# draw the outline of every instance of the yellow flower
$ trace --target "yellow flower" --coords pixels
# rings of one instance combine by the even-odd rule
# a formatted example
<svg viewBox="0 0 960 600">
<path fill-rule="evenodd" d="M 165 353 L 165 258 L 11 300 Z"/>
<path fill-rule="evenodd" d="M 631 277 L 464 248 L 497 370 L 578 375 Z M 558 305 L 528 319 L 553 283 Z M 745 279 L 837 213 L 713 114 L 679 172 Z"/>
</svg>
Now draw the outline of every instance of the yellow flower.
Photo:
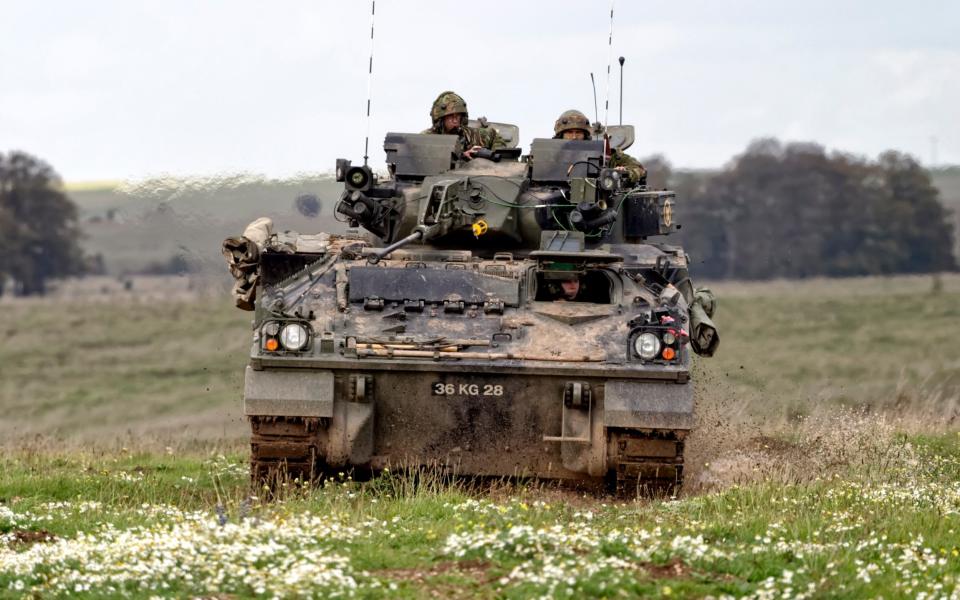
<svg viewBox="0 0 960 600">
<path fill-rule="evenodd" d="M 661 590 L 662 595 L 666 596 L 670 596 L 672 593 L 672 588 L 669 586 L 663 586 Z"/>
</svg>

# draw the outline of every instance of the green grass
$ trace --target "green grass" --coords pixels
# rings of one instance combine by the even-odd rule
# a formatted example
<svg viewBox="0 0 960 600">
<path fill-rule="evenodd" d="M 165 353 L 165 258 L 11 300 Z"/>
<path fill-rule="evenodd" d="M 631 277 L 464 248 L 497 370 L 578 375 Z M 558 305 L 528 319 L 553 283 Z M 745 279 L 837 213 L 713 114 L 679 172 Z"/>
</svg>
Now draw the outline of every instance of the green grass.
<svg viewBox="0 0 960 600">
<path fill-rule="evenodd" d="M 759 415 L 774 417 L 813 413 L 827 405 L 865 406 L 875 410 L 914 411 L 932 417 L 948 416 L 960 408 L 960 342 L 955 331 L 960 318 L 960 278 L 954 275 L 940 276 L 942 289 L 935 294 L 932 276 L 756 283 L 722 283 L 713 286 L 721 302 L 716 321 L 721 332 L 721 349 L 715 360 L 703 361 L 707 375 L 722 376 L 724 384 Z"/>
<path fill-rule="evenodd" d="M 165 596 L 352 595 L 360 597 L 699 597 L 708 596 L 912 597 L 956 592 L 960 573 L 960 438 L 955 421 L 960 393 L 960 344 L 954 338 L 960 302 L 960 276 L 944 276 L 936 287 L 930 277 L 869 278 L 856 280 L 717 284 L 722 344 L 717 357 L 696 362 L 699 426 L 687 444 L 687 485 L 681 498 L 620 502 L 532 484 L 472 488 L 469 482 L 391 474 L 361 485 L 344 476 L 315 489 L 290 482 L 271 500 L 248 482 L 240 397 L 251 315 L 232 308 L 226 299 L 127 295 L 112 302 L 21 300 L 0 303 L 0 525 L 0 598 L 36 594 L 43 597 Z"/>
<path fill-rule="evenodd" d="M 166 301 L 159 297 L 152 301 L 122 300 L 112 303 L 25 301 L 4 305 L 0 325 L 6 343 L 0 346 L 0 403 L 5 417 L 0 422 L 0 438 L 21 437 L 42 434 L 88 441 L 128 433 L 138 436 L 142 434 L 213 437 L 235 437 L 244 430 L 239 408 L 243 370 L 249 345 L 250 314 L 236 310 L 225 300 Z"/>
<path fill-rule="evenodd" d="M 880 469 L 862 469 L 855 458 L 790 486 L 768 473 L 751 483 L 675 500 L 609 501 L 532 485 L 479 490 L 429 474 L 419 476 L 388 474 L 363 485 L 344 478 L 314 489 L 289 483 L 279 500 L 261 501 L 247 481 L 241 456 L 132 455 L 126 452 L 63 455 L 47 450 L 18 452 L 0 461 L 0 597 L 23 588 L 47 596 L 158 595 L 172 597 L 220 592 L 243 597 L 262 594 L 379 597 L 585 597 L 695 597 L 729 595 L 883 597 L 915 597 L 921 592 L 956 593 L 960 574 L 960 446 L 956 435 L 908 439 L 892 435 L 879 444 L 901 456 Z"/>
</svg>

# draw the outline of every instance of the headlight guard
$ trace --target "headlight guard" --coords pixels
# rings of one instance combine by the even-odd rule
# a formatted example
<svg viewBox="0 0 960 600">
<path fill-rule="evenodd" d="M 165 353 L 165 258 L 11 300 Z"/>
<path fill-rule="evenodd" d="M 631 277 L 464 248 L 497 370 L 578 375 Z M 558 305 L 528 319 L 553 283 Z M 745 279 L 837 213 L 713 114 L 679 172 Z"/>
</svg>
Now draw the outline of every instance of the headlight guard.
<svg viewBox="0 0 960 600">
<path fill-rule="evenodd" d="M 645 325 L 632 329 L 628 337 L 627 350 L 627 356 L 629 360 L 647 363 L 670 364 L 675 364 L 682 362 L 684 353 L 684 343 L 687 338 L 681 333 L 681 329 L 677 326 L 667 325 Z"/>
<path fill-rule="evenodd" d="M 261 351 L 272 354 L 295 353 L 300 353 L 310 350 L 314 336 L 308 321 L 292 320 L 283 321 L 271 320 L 263 323 L 259 330 L 259 346 Z"/>
</svg>

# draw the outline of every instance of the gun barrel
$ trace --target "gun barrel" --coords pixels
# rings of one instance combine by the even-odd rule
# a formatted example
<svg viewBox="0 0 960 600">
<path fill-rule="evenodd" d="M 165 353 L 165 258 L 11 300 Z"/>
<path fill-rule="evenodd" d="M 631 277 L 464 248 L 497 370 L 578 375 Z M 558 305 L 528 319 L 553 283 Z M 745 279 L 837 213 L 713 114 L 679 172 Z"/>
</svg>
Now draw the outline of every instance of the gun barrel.
<svg viewBox="0 0 960 600">
<path fill-rule="evenodd" d="M 368 263 L 375 264 L 394 251 L 413 242 L 417 241 L 423 238 L 424 234 L 423 230 L 419 229 L 405 237 L 381 249 L 376 250 L 370 253 L 367 257 Z"/>
</svg>

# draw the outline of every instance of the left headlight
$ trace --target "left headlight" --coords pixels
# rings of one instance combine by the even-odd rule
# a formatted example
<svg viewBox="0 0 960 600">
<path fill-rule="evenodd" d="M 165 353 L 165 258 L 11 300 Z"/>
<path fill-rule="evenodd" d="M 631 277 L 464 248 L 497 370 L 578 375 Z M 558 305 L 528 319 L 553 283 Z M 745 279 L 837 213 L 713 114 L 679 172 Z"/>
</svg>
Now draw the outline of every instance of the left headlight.
<svg viewBox="0 0 960 600">
<path fill-rule="evenodd" d="M 636 337 L 634 344 L 637 353 L 643 360 L 652 360 L 660 353 L 661 343 L 657 335 L 647 332 Z"/>
<path fill-rule="evenodd" d="M 285 350 L 292 351 L 297 351 L 301 350 L 307 345 L 309 338 L 308 332 L 303 325 L 296 323 L 289 323 L 284 325 L 280 332 L 280 341 Z"/>
</svg>

